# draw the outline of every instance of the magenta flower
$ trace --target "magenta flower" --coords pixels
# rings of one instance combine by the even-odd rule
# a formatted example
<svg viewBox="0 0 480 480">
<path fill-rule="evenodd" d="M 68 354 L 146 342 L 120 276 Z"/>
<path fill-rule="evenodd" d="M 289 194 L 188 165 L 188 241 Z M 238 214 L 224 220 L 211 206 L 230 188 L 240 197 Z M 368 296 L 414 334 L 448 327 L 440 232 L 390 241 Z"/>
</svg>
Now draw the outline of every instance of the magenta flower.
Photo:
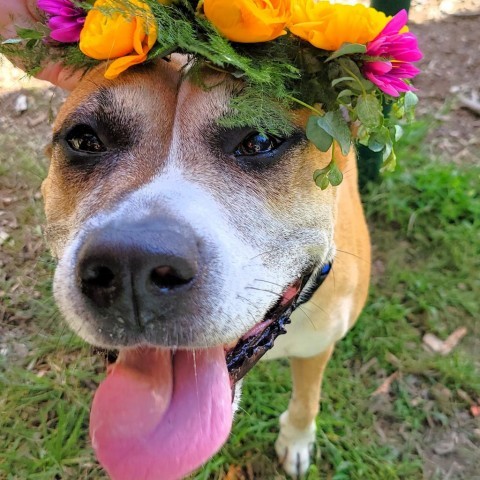
<svg viewBox="0 0 480 480">
<path fill-rule="evenodd" d="M 416 36 L 409 32 L 400 32 L 407 22 L 408 18 L 406 10 L 400 10 L 388 23 L 375 39 L 367 44 L 366 56 L 372 58 L 363 63 L 363 73 L 367 78 L 386 94 L 397 97 L 403 92 L 414 90 L 413 86 L 405 81 L 414 77 L 419 73 L 419 69 L 413 66 L 412 62 L 420 60 L 423 56 L 418 47 Z"/>
<path fill-rule="evenodd" d="M 78 42 L 80 38 L 80 33 L 83 27 L 86 15 L 86 11 L 78 7 L 70 0 L 37 0 L 37 4 L 38 8 L 46 12 L 48 16 L 48 26 L 51 30 L 50 37 L 58 42 L 67 43 L 71 43 Z"/>
</svg>

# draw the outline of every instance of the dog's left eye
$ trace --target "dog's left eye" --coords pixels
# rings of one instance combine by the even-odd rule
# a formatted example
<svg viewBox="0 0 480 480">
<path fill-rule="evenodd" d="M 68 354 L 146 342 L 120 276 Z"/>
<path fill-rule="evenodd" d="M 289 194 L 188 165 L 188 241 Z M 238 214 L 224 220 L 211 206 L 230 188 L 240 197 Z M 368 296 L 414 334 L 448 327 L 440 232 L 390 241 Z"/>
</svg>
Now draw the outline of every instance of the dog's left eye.
<svg viewBox="0 0 480 480">
<path fill-rule="evenodd" d="M 269 153 L 273 151 L 282 144 L 282 140 L 272 135 L 264 134 L 257 132 L 253 132 L 246 137 L 236 148 L 234 152 L 234 156 L 254 156 Z"/>
<path fill-rule="evenodd" d="M 99 138 L 95 131 L 89 125 L 78 125 L 69 131 L 66 137 L 66 141 L 72 150 L 79 153 L 92 154 L 98 154 L 106 152 L 107 148 Z"/>
</svg>

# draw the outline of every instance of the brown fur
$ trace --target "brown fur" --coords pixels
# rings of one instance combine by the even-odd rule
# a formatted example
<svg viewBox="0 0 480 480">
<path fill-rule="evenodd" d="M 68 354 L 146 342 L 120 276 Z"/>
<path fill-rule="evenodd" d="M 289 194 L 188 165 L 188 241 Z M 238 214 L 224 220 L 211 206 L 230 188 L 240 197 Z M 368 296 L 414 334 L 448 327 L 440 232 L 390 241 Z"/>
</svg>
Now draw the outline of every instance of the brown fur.
<svg viewBox="0 0 480 480">
<path fill-rule="evenodd" d="M 124 116 L 116 121 L 134 126 L 137 142 L 129 159 L 121 158 L 115 168 L 97 170 L 91 176 L 67 164 L 64 152 L 58 144 L 53 148 L 50 172 L 43 185 L 46 212 L 49 224 L 48 230 L 54 251 L 60 257 L 66 244 L 78 231 L 79 226 L 94 214 L 111 207 L 149 181 L 162 170 L 172 147 L 173 129 L 179 130 L 182 140 L 176 162 L 187 169 L 191 177 L 220 201 L 229 203 L 245 234 L 262 229 L 266 218 L 273 218 L 293 233 L 296 229 L 319 226 L 334 235 L 337 251 L 333 271 L 302 312 L 296 312 L 292 325 L 301 325 L 301 316 L 306 315 L 322 338 L 332 338 L 327 344 L 319 344 L 317 351 L 310 344 L 302 355 L 302 344 L 288 345 L 289 334 L 281 338 L 271 356 L 292 355 L 293 394 L 288 411 L 282 418 L 282 433 L 284 441 L 277 444 L 277 452 L 287 471 L 292 474 L 303 473 L 305 466 L 298 467 L 302 450 L 292 453 L 297 438 L 308 438 L 308 431 L 317 414 L 322 377 L 335 344 L 355 322 L 366 300 L 370 273 L 370 249 L 368 233 L 357 187 L 357 168 L 353 152 L 345 157 L 336 152 L 339 165 L 345 174 L 341 186 L 321 191 L 312 180 L 312 172 L 329 164 L 330 154 L 321 153 L 304 141 L 289 157 L 265 172 L 246 172 L 236 164 L 215 161 L 206 137 L 219 115 L 226 110 L 233 87 L 227 82 L 222 82 L 219 87 L 207 91 L 192 85 L 183 88 L 178 66 L 159 62 L 154 68 L 146 67 L 121 77 L 115 84 L 112 103 L 103 107 L 116 115 L 121 108 Z M 90 107 L 100 89 L 114 85 L 103 79 L 100 68 L 85 79 L 69 98 L 55 125 L 56 134 Z M 249 197 L 255 205 L 264 205 L 264 217 L 258 218 L 241 209 Z M 339 327 L 343 311 L 337 310 L 348 303 L 349 309 L 345 314 L 345 327 Z M 305 342 L 310 341 L 306 333 Z"/>
</svg>

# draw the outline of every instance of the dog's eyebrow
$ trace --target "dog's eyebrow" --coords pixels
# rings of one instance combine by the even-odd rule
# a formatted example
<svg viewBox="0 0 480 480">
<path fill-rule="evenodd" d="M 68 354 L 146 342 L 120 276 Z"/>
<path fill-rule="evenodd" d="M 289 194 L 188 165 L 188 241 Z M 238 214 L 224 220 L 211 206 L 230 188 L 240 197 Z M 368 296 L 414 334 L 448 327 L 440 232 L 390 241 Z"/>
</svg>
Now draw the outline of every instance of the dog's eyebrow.
<svg viewBox="0 0 480 480">
<path fill-rule="evenodd" d="M 53 143 L 58 142 L 62 137 L 72 126 L 84 123 L 93 127 L 109 130 L 118 138 L 128 139 L 131 132 L 135 130 L 135 122 L 138 116 L 135 112 L 131 112 L 122 105 L 122 98 L 111 89 L 105 87 L 101 87 L 82 101 L 80 105 L 65 118 L 60 129 L 53 133 Z"/>
</svg>

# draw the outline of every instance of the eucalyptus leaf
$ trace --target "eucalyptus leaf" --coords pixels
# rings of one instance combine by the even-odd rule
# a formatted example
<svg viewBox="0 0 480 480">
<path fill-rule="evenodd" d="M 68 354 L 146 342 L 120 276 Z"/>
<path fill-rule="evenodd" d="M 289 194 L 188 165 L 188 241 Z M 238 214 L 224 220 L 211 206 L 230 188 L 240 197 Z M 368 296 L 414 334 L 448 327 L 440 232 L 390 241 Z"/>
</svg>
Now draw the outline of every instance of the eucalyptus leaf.
<svg viewBox="0 0 480 480">
<path fill-rule="evenodd" d="M 404 99 L 404 103 L 405 109 L 407 112 L 414 108 L 418 103 L 418 98 L 416 94 L 411 91 L 406 91 Z"/>
<path fill-rule="evenodd" d="M 349 76 L 345 76 L 338 78 L 334 79 L 331 83 L 332 87 L 335 87 L 337 84 L 348 81 L 354 82 L 355 80 L 353 77 Z"/>
<path fill-rule="evenodd" d="M 380 130 L 373 132 L 370 136 L 368 140 L 368 144 L 367 145 L 369 149 L 375 152 L 380 152 L 384 149 L 386 144 L 391 144 L 391 137 L 389 129 L 387 127 L 383 126 Z"/>
<path fill-rule="evenodd" d="M 408 121 L 412 121 L 414 117 L 415 109 L 416 106 L 418 102 L 418 97 L 413 92 L 409 91 L 407 91 L 404 97 L 404 104 L 405 114 L 407 118 Z"/>
<path fill-rule="evenodd" d="M 330 182 L 328 176 L 325 174 L 318 176 L 317 179 L 315 181 L 316 185 L 322 189 L 320 190 L 324 190 L 329 187 Z"/>
<path fill-rule="evenodd" d="M 382 171 L 387 171 L 391 172 L 395 170 L 396 164 L 396 155 L 392 148 L 389 155 L 384 161 L 381 170 Z"/>
<path fill-rule="evenodd" d="M 338 94 L 337 98 L 338 100 L 344 97 L 349 97 L 353 95 L 353 92 L 349 89 L 344 89 Z"/>
<path fill-rule="evenodd" d="M 307 139 L 311 141 L 320 151 L 324 152 L 328 151 L 331 146 L 333 142 L 333 137 L 321 126 L 319 122 L 323 117 L 312 115 L 308 120 L 306 129 L 306 133 Z"/>
<path fill-rule="evenodd" d="M 399 141 L 403 135 L 403 128 L 399 125 L 394 125 L 394 138 L 395 142 Z"/>
<path fill-rule="evenodd" d="M 332 186 L 336 186 L 340 185 L 343 179 L 343 175 L 336 163 L 333 162 L 331 165 L 330 171 L 328 175 L 328 179 L 330 183 Z"/>
<path fill-rule="evenodd" d="M 366 92 L 370 92 L 376 88 L 374 84 L 365 78 L 361 72 L 359 66 L 351 59 L 347 57 L 342 57 L 337 60 L 343 71 L 346 76 L 356 75 L 355 84 L 360 88 L 360 84 Z"/>
<path fill-rule="evenodd" d="M 328 166 L 321 169 L 314 170 L 313 179 L 316 183 L 318 178 L 327 174 L 329 174 L 328 173 L 330 169 L 330 163 Z"/>
<path fill-rule="evenodd" d="M 351 141 L 351 134 L 347 123 L 339 110 L 327 112 L 323 117 L 315 117 L 315 123 L 331 137 L 336 140 L 339 144 L 343 155 L 347 155 L 350 149 Z"/>
<path fill-rule="evenodd" d="M 374 129 L 379 127 L 382 123 L 383 117 L 382 107 L 377 97 L 372 94 L 366 94 L 368 95 L 363 95 L 358 98 L 356 106 L 356 111 L 359 119 L 362 124 L 366 127 L 370 129 Z"/>
<path fill-rule="evenodd" d="M 336 58 L 346 55 L 354 54 L 359 53 L 365 53 L 367 49 L 366 45 L 346 42 L 338 49 L 329 56 L 324 62 L 328 62 Z"/>
</svg>

